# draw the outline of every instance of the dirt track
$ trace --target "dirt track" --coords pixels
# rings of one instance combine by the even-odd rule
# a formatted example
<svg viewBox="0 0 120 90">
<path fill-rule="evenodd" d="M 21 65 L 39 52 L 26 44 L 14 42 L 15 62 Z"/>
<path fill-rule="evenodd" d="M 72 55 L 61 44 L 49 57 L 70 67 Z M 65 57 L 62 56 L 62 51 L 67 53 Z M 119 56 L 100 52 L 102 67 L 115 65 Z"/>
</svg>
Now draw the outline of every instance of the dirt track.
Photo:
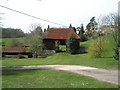
<svg viewBox="0 0 120 90">
<path fill-rule="evenodd" d="M 101 81 L 110 82 L 108 83 L 118 84 L 118 70 L 112 70 L 100 69 L 92 67 L 85 66 L 75 65 L 39 65 L 35 66 L 25 66 L 11 67 L 5 67 L 1 68 L 4 70 L 5 69 L 16 69 L 14 70 L 19 69 L 51 69 L 60 70 L 67 71 L 75 73 L 82 75 L 89 76 Z"/>
</svg>

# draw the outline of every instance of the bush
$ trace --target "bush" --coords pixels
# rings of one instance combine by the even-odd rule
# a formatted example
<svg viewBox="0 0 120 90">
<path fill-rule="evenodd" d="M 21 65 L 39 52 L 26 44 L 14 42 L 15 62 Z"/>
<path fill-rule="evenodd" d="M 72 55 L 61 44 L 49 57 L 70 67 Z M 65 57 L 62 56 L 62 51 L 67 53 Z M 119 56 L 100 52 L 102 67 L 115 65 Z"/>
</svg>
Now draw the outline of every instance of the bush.
<svg viewBox="0 0 120 90">
<path fill-rule="evenodd" d="M 120 48 L 117 47 L 113 48 L 115 52 L 115 55 L 113 57 L 116 59 L 114 60 L 119 60 L 119 49 Z"/>
<path fill-rule="evenodd" d="M 33 56 L 37 58 L 39 56 L 45 56 L 44 46 L 43 41 L 44 40 L 40 37 L 34 37 L 30 39 L 29 42 L 30 46 L 29 49 L 33 54 Z"/>
<path fill-rule="evenodd" d="M 115 42 L 115 46 L 114 51 L 115 51 L 114 58 L 117 60 L 119 60 L 119 50 L 118 50 L 120 47 L 120 29 L 116 29 L 116 30 L 112 32 L 112 35 Z"/>
<path fill-rule="evenodd" d="M 88 48 L 88 52 L 91 58 L 92 57 L 99 58 L 103 57 L 104 52 L 107 50 L 108 43 L 106 39 L 105 41 L 105 38 L 101 37 L 98 38 L 93 40 L 91 44 Z"/>
<path fill-rule="evenodd" d="M 80 41 L 83 42 L 88 40 L 87 36 L 85 34 L 81 34 L 80 37 Z"/>
<path fill-rule="evenodd" d="M 76 40 L 72 34 L 70 34 L 69 38 L 67 40 L 66 44 L 67 48 L 67 52 L 71 54 L 79 53 L 80 49 L 79 40 Z"/>
</svg>

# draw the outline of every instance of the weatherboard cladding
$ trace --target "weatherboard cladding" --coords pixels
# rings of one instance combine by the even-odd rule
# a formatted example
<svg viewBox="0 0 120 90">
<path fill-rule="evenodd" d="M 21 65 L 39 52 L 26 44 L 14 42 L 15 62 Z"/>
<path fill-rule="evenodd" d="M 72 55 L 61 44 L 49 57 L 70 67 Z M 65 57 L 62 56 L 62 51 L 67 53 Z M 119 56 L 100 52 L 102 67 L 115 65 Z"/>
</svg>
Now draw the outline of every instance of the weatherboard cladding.
<svg viewBox="0 0 120 90">
<path fill-rule="evenodd" d="M 68 39 L 68 38 L 71 32 L 73 34 L 76 39 L 80 39 L 80 38 L 75 32 L 72 28 L 50 28 L 49 30 L 48 28 L 44 35 L 44 39 Z"/>
</svg>

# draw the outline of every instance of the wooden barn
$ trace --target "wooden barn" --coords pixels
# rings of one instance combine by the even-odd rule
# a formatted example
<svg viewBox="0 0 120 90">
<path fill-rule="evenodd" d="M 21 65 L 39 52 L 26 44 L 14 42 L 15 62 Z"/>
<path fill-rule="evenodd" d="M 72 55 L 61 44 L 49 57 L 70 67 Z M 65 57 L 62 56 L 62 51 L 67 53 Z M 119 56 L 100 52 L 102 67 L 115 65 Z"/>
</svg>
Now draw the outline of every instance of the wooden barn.
<svg viewBox="0 0 120 90">
<path fill-rule="evenodd" d="M 17 58 L 24 57 L 28 57 L 28 58 L 32 57 L 32 56 L 31 52 L 26 51 L 26 47 L 17 47 L 19 46 L 15 47 L 8 46 L 4 47 L 2 49 L 2 56 L 5 57 L 19 57 Z"/>
<path fill-rule="evenodd" d="M 60 47 L 56 46 L 58 42 L 60 45 L 66 45 L 66 41 L 69 37 L 70 34 L 73 34 L 75 38 L 79 41 L 80 41 L 80 38 L 72 28 L 49 28 L 51 29 L 46 29 L 48 30 L 44 33 L 44 37 L 43 41 L 45 45 L 45 48 L 48 50 L 56 50 L 54 51 L 59 50 L 57 49 Z"/>
</svg>

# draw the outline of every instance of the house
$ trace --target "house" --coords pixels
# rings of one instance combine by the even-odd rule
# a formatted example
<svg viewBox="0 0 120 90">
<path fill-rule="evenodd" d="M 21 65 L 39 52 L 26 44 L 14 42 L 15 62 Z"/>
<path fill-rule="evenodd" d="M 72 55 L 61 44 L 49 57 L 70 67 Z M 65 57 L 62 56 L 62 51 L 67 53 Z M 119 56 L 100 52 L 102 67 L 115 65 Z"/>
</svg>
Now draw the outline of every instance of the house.
<svg viewBox="0 0 120 90">
<path fill-rule="evenodd" d="M 102 33 L 112 33 L 119 28 L 118 27 L 117 25 L 105 25 L 101 27 L 100 26 L 100 31 L 102 31 Z"/>
<path fill-rule="evenodd" d="M 73 34 L 76 40 L 78 40 L 79 43 L 80 39 L 80 38 L 75 32 L 72 28 L 51 28 L 47 29 L 44 33 L 43 38 L 43 42 L 45 46 L 46 49 L 49 50 L 56 50 L 54 51 L 59 50 L 59 46 L 57 46 L 58 44 L 62 45 L 66 45 L 66 41 L 69 37 L 70 34 Z"/>
<path fill-rule="evenodd" d="M 30 51 L 29 53 L 26 49 L 28 48 L 24 47 L 20 47 L 16 46 L 18 47 L 7 46 L 5 47 L 3 47 L 2 50 L 2 56 L 5 57 L 28 57 L 28 58 L 32 57 L 32 55 Z"/>
</svg>

